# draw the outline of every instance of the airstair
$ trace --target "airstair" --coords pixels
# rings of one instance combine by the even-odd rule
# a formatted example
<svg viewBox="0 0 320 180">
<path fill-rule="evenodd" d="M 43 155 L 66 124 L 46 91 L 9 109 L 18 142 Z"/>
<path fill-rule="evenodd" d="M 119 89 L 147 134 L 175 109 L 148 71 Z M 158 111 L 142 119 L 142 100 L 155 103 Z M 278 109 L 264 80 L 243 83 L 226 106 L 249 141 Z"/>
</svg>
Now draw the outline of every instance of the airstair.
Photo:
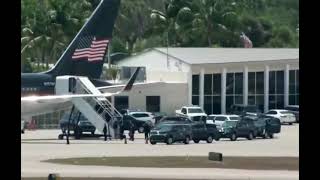
<svg viewBox="0 0 320 180">
<path fill-rule="evenodd" d="M 103 133 L 105 126 L 107 129 L 107 134 L 111 137 L 118 138 L 120 133 L 119 126 L 119 122 L 122 118 L 122 116 L 110 102 L 106 97 L 100 96 L 102 97 L 90 97 L 72 98 L 71 100 L 74 106 L 93 124 L 100 133 Z M 103 95 L 92 83 L 87 77 L 73 76 L 59 76 L 56 80 L 56 94 L 88 94 Z"/>
</svg>

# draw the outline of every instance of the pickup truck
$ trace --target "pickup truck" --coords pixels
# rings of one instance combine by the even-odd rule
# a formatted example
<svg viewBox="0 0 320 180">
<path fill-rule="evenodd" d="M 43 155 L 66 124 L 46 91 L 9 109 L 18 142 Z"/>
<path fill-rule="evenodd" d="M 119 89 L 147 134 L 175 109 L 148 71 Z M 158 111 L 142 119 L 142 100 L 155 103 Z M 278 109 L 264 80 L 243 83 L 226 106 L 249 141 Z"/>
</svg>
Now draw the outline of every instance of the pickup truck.
<svg viewBox="0 0 320 180">
<path fill-rule="evenodd" d="M 176 110 L 176 114 L 177 116 L 186 117 L 193 121 L 206 121 L 207 114 L 200 108 L 202 107 L 196 106 L 183 106 L 180 110 Z"/>
</svg>

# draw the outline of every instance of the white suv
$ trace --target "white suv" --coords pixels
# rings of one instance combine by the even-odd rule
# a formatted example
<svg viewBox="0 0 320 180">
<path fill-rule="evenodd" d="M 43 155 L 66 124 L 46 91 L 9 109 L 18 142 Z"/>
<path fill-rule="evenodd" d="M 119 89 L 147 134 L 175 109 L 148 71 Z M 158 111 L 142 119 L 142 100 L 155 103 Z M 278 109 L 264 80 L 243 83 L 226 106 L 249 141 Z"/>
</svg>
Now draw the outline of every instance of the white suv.
<svg viewBox="0 0 320 180">
<path fill-rule="evenodd" d="M 147 112 L 130 112 L 127 114 L 133 117 L 138 120 L 143 121 L 147 121 L 145 122 L 149 121 L 152 122 L 152 125 L 156 124 L 155 123 L 155 119 L 153 115 L 151 114 L 153 113 Z"/>
<path fill-rule="evenodd" d="M 279 119 L 282 124 L 285 123 L 289 123 L 287 124 L 292 125 L 295 121 L 296 123 L 296 119 L 295 115 L 287 110 L 279 109 L 271 109 L 273 110 L 269 110 L 266 114 L 266 116 L 274 117 L 275 118 Z"/>
</svg>

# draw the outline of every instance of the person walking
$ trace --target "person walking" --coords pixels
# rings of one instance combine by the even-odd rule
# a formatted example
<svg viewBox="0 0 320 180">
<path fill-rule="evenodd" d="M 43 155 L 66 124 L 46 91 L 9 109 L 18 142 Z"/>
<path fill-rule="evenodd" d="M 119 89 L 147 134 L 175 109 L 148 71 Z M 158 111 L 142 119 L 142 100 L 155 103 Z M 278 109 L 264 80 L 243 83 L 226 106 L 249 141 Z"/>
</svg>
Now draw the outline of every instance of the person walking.
<svg viewBox="0 0 320 180">
<path fill-rule="evenodd" d="M 129 132 L 130 140 L 133 141 L 134 141 L 134 138 L 135 128 L 134 124 L 131 119 L 129 122 Z"/>
<path fill-rule="evenodd" d="M 150 126 L 149 122 L 145 122 L 143 126 L 144 127 L 145 139 L 145 143 L 148 144 L 149 136 L 151 128 L 151 124 Z"/>
</svg>

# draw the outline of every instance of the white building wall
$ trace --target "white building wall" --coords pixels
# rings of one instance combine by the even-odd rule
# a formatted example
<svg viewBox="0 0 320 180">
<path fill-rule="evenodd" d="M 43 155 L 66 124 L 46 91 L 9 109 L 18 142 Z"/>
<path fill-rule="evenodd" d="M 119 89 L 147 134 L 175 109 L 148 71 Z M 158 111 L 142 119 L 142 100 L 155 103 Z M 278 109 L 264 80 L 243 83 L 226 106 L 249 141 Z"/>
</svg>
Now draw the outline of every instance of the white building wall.
<svg viewBox="0 0 320 180">
<path fill-rule="evenodd" d="M 175 110 L 179 109 L 183 106 L 188 104 L 188 87 L 187 83 L 169 83 L 160 82 L 156 83 L 144 84 L 139 85 L 139 84 L 134 85 L 130 92 L 123 92 L 117 96 L 129 96 L 129 108 L 140 109 L 146 112 L 146 96 L 160 96 L 160 111 L 168 114 L 169 115 L 174 115 Z M 120 87 L 116 88 L 109 88 L 106 92 L 115 92 L 119 90 L 124 87 Z"/>
</svg>

